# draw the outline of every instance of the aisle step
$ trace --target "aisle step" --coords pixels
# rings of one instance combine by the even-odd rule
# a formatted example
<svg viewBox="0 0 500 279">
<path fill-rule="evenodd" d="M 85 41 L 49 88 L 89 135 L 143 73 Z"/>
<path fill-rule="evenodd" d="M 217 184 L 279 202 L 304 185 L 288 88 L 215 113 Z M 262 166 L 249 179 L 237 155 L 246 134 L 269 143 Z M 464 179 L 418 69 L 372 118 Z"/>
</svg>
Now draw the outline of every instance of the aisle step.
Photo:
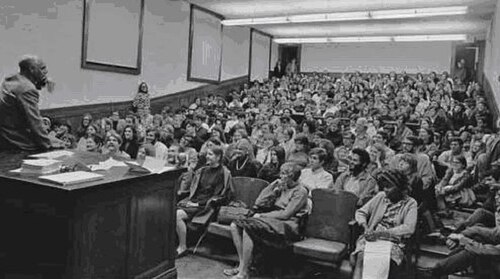
<svg viewBox="0 0 500 279">
<path fill-rule="evenodd" d="M 442 256 L 439 258 L 443 258 L 447 256 L 448 256 L 451 251 L 444 245 L 434 244 L 420 244 L 419 249 L 422 252 L 438 256 Z"/>
</svg>

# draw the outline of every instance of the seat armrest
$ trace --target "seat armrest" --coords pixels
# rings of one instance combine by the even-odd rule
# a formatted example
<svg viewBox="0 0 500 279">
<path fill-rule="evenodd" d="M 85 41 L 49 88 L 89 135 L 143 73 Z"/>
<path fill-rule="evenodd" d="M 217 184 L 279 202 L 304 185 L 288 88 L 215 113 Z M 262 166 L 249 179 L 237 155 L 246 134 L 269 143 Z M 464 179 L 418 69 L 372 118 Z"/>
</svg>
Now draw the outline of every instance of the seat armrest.
<svg viewBox="0 0 500 279">
<path fill-rule="evenodd" d="M 357 239 L 359 238 L 359 236 L 363 234 L 363 227 L 360 226 L 356 221 L 357 220 L 352 220 L 348 222 L 350 233 L 350 240 L 348 244 L 348 252 L 349 254 L 353 252 L 355 248 Z"/>
</svg>

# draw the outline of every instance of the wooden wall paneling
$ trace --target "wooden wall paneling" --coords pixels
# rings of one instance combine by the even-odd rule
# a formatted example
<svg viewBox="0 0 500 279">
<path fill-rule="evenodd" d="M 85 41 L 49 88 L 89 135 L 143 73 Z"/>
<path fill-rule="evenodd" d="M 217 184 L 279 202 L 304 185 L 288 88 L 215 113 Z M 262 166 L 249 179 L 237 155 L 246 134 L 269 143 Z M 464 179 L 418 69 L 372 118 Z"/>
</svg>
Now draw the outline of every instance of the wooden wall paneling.
<svg viewBox="0 0 500 279">
<path fill-rule="evenodd" d="M 80 218 L 81 224 L 76 232 L 75 241 L 82 242 L 79 251 L 73 251 L 80 254 L 79 259 L 75 266 L 75 271 L 76 278 L 126 278 L 127 231 L 128 207 L 130 199 L 122 199 L 111 202 L 97 205 L 93 210 L 88 211 Z M 99 232 L 108 232 L 106 233 L 97 233 Z"/>
<path fill-rule="evenodd" d="M 239 89 L 248 80 L 248 76 L 243 76 L 223 81 L 218 84 L 209 84 L 196 88 L 175 93 L 153 98 L 151 100 L 151 110 L 152 114 L 156 114 L 160 113 L 162 108 L 167 105 L 171 106 L 174 110 L 184 105 L 187 106 L 194 102 L 195 97 L 205 97 L 210 94 L 225 96 L 233 89 Z M 48 109 L 41 110 L 41 114 L 52 118 L 52 120 L 67 121 L 72 125 L 72 128 L 76 130 L 79 126 L 84 113 L 91 113 L 94 119 L 99 119 L 105 117 L 109 117 L 113 111 L 119 111 L 123 118 L 131 108 L 132 100 L 124 102 L 106 103 Z"/>
<path fill-rule="evenodd" d="M 175 260 L 174 255 L 169 254 L 166 243 L 168 243 L 176 237 L 169 230 L 168 224 L 174 220 L 173 212 L 170 207 L 172 203 L 168 201 L 168 198 L 173 196 L 173 185 L 171 188 L 154 191 L 133 197 L 131 209 L 133 219 L 132 223 L 137 224 L 131 230 L 129 266 L 130 270 L 128 271 L 131 276 L 136 276 L 153 269 L 157 266 L 164 264 L 168 266 L 173 265 Z"/>
</svg>

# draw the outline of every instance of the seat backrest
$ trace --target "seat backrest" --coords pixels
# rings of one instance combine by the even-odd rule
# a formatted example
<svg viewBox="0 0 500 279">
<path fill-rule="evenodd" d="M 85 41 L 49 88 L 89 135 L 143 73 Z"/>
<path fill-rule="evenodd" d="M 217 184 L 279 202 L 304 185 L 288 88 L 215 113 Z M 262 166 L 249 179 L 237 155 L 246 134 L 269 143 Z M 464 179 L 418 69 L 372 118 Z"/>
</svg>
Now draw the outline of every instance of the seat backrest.
<svg viewBox="0 0 500 279">
<path fill-rule="evenodd" d="M 356 205 L 358 199 L 356 195 L 352 193 L 344 191 L 338 191 L 327 189 L 314 189 L 312 192 L 312 199 L 313 205 L 311 214 L 308 219 L 306 230 L 306 236 L 311 237 L 318 238 L 332 241 L 336 241 L 345 243 L 349 243 L 350 236 L 349 221 L 353 220 L 356 209 Z"/>
<path fill-rule="evenodd" d="M 254 205 L 255 201 L 262 190 L 270 184 L 266 181 L 261 179 L 248 177 L 233 177 L 233 184 L 235 191 L 233 200 L 238 201 L 243 201 L 250 209 Z"/>
</svg>

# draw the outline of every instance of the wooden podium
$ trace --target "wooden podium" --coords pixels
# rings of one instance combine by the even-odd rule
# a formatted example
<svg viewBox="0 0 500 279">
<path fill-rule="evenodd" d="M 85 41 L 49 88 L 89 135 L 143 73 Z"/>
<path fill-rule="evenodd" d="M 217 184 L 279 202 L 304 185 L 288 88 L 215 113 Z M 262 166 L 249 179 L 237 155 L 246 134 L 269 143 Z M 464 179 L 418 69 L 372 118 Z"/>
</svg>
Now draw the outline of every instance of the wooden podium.
<svg viewBox="0 0 500 279">
<path fill-rule="evenodd" d="M 20 167 L 22 159 L 26 158 L 27 153 L 0 153 L 0 219 L 2 223 L 0 231 L 0 278 L 23 275 L 23 278 L 103 278 L 107 279 L 116 278 L 176 278 L 175 259 L 175 183 L 183 170 L 177 169 L 161 174 L 130 174 L 127 167 L 114 167 L 107 171 L 97 172 L 105 175 L 103 180 L 83 183 L 67 187 L 40 181 L 35 177 L 25 177 L 8 171 Z M 65 165 L 72 165 L 76 162 L 92 164 L 105 160 L 100 154 L 76 153 L 63 159 Z"/>
</svg>

